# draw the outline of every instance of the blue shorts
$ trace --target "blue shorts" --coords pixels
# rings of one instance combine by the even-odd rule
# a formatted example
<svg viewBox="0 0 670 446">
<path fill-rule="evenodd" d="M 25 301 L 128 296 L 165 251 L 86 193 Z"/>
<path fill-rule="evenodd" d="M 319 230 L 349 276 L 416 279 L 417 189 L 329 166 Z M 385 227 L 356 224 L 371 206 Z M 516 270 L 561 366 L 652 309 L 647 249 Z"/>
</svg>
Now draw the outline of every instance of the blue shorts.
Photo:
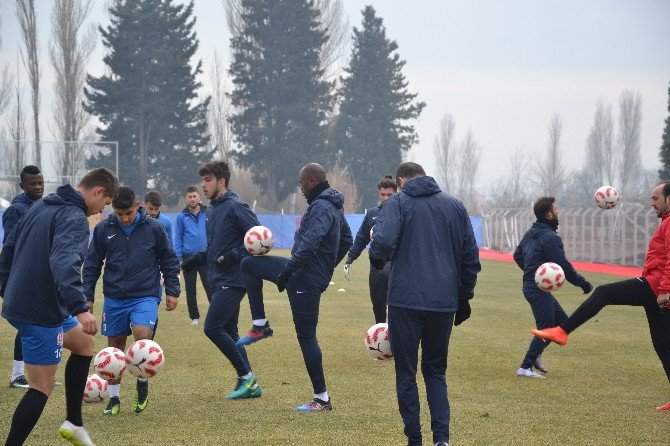
<svg viewBox="0 0 670 446">
<path fill-rule="evenodd" d="M 155 297 L 151 297 L 120 299 L 106 297 L 104 301 L 104 305 L 102 317 L 102 327 L 101 334 L 108 337 L 119 336 L 123 335 L 128 336 L 132 334 L 132 326 L 139 325 L 145 326 L 154 330 L 158 316 L 159 298 Z"/>
<path fill-rule="evenodd" d="M 63 334 L 80 324 L 76 318 L 69 316 L 63 323 L 62 327 L 45 327 L 27 324 L 10 322 L 18 331 L 22 345 L 24 362 L 29 365 L 55 365 L 60 363 L 62 354 L 63 342 Z"/>
</svg>

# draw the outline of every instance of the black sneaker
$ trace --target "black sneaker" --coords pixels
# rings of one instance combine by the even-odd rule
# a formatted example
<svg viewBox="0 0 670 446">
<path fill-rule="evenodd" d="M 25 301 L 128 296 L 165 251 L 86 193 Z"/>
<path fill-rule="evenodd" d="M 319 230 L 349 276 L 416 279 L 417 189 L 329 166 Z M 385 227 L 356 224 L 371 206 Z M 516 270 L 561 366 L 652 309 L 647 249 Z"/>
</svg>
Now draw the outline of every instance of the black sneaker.
<svg viewBox="0 0 670 446">
<path fill-rule="evenodd" d="M 118 396 L 114 396 L 110 398 L 110 399 L 107 406 L 104 410 L 103 414 L 106 415 L 117 415 L 120 411 L 120 400 Z"/>
<path fill-rule="evenodd" d="M 148 381 L 141 381 L 137 380 L 137 391 L 134 400 L 132 408 L 134 412 L 139 413 L 143 411 L 147 407 L 148 403 Z"/>
<path fill-rule="evenodd" d="M 541 372 L 546 374 L 548 371 L 540 356 L 534 361 L 534 368 L 540 371 Z"/>
<path fill-rule="evenodd" d="M 446 442 L 439 442 L 435 443 L 435 446 L 448 446 L 448 443 Z"/>
<path fill-rule="evenodd" d="M 30 387 L 28 381 L 24 375 L 20 375 L 14 379 L 10 381 L 9 387 L 14 388 L 26 388 Z"/>
<path fill-rule="evenodd" d="M 236 343 L 237 346 L 249 345 L 256 342 L 273 335 L 273 330 L 268 321 L 264 326 L 253 326 L 251 330 L 248 331 L 244 337 L 239 339 Z"/>
</svg>

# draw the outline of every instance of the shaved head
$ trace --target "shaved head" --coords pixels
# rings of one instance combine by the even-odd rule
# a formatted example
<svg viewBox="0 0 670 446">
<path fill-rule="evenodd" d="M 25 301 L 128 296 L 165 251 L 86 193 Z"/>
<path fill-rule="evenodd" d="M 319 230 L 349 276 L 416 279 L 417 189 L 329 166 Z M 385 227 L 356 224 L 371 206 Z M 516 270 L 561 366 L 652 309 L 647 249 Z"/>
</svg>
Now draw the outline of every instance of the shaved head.
<svg viewBox="0 0 670 446">
<path fill-rule="evenodd" d="M 300 172 L 300 176 L 309 179 L 313 179 L 318 183 L 322 182 L 326 180 L 326 172 L 324 168 L 320 164 L 316 163 L 309 163 L 302 168 Z"/>
</svg>

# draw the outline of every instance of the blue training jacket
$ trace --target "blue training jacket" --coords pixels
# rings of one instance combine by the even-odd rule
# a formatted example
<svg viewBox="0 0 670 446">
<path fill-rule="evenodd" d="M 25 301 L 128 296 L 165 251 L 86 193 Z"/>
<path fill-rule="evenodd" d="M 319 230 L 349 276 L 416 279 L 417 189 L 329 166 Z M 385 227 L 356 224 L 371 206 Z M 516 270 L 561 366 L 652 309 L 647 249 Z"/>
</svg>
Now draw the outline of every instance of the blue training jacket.
<svg viewBox="0 0 670 446">
<path fill-rule="evenodd" d="M 3 245 L 8 238 L 9 234 L 19 221 L 20 219 L 34 202 L 29 196 L 24 193 L 19 193 L 12 201 L 11 205 L 4 212 L 2 216 L 2 222 L 4 234 L 3 239 Z"/>
<path fill-rule="evenodd" d="M 370 241 L 370 230 L 377 222 L 377 220 L 383 209 L 383 204 L 379 204 L 378 206 L 368 209 L 354 240 L 353 245 L 349 251 L 348 256 L 352 262 L 358 258 Z"/>
<path fill-rule="evenodd" d="M 433 177 L 423 176 L 408 180 L 400 192 L 388 199 L 374 229 L 371 252 L 377 259 L 392 256 L 391 262 L 388 297 L 388 305 L 411 309 L 441 312 L 456 312 L 459 301 L 472 299 L 477 275 L 481 269 L 476 241 L 468 213 L 460 201 L 442 192 Z"/>
<path fill-rule="evenodd" d="M 293 277 L 299 284 L 312 286 L 321 291 L 325 290 L 328 286 L 333 274 L 333 270 L 346 254 L 352 244 L 352 233 L 343 213 L 344 198 L 343 194 L 331 188 L 327 188 L 314 199 L 303 216 L 299 227 L 295 234 L 291 257 L 286 267 L 286 271 L 293 273 Z"/>
<path fill-rule="evenodd" d="M 157 220 L 163 225 L 165 229 L 168 236 L 170 242 L 174 247 L 173 240 L 173 235 L 172 224 L 170 220 L 167 216 L 165 216 L 159 212 L 159 213 L 156 219 Z"/>
<path fill-rule="evenodd" d="M 197 216 L 191 213 L 188 206 L 183 209 L 177 216 L 175 227 L 175 236 L 174 245 L 176 254 L 180 261 L 183 260 L 183 255 L 194 255 L 206 249 L 207 245 L 206 220 L 206 207 L 199 203 L 200 211 Z"/>
<path fill-rule="evenodd" d="M 99 279 L 104 262 L 103 287 L 103 294 L 107 297 L 126 299 L 154 296 L 159 297 L 160 275 L 162 273 L 166 286 L 166 294 L 177 297 L 180 293 L 179 274 L 179 262 L 165 230 L 161 223 L 147 215 L 144 207 L 140 207 L 138 211 L 140 216 L 136 228 L 127 237 L 118 218 L 113 214 L 96 225 L 84 264 L 83 273 L 83 287 L 86 298 L 94 301 L 96 284 Z"/>
<path fill-rule="evenodd" d="M 557 232 L 546 223 L 541 221 L 536 221 L 526 233 L 517 247 L 514 253 L 514 259 L 518 266 L 524 271 L 523 278 L 523 290 L 526 291 L 544 293 L 535 283 L 535 272 L 541 264 L 548 262 L 552 262 L 560 265 L 564 272 L 567 280 L 574 285 L 581 287 L 586 283 L 586 279 L 577 272 L 572 265 L 566 258 L 563 244 L 561 239 Z"/>
<path fill-rule="evenodd" d="M 58 187 L 57 192 L 34 203 L 11 233 L 0 255 L 0 293 L 3 297 L 2 316 L 12 322 L 58 328 L 69 315 L 75 315 L 89 310 L 82 290 L 81 267 L 89 240 L 89 228 L 86 216 L 87 207 L 83 196 L 69 185 Z"/>
</svg>

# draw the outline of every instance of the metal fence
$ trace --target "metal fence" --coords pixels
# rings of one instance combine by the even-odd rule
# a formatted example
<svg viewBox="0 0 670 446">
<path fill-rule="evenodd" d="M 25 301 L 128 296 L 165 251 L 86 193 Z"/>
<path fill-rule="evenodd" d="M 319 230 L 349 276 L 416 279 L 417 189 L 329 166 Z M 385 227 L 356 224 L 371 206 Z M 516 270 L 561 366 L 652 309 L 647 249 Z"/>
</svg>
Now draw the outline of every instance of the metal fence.
<svg viewBox="0 0 670 446">
<path fill-rule="evenodd" d="M 625 203 L 614 209 L 605 211 L 598 208 L 561 208 L 559 215 L 559 233 L 563 241 L 568 258 L 576 260 L 607 263 L 616 265 L 643 266 L 650 238 L 660 223 L 652 207 Z M 510 252 L 514 250 L 525 233 L 536 219 L 531 209 L 492 209 L 483 214 L 483 245 L 488 248 L 501 251 Z"/>
</svg>

